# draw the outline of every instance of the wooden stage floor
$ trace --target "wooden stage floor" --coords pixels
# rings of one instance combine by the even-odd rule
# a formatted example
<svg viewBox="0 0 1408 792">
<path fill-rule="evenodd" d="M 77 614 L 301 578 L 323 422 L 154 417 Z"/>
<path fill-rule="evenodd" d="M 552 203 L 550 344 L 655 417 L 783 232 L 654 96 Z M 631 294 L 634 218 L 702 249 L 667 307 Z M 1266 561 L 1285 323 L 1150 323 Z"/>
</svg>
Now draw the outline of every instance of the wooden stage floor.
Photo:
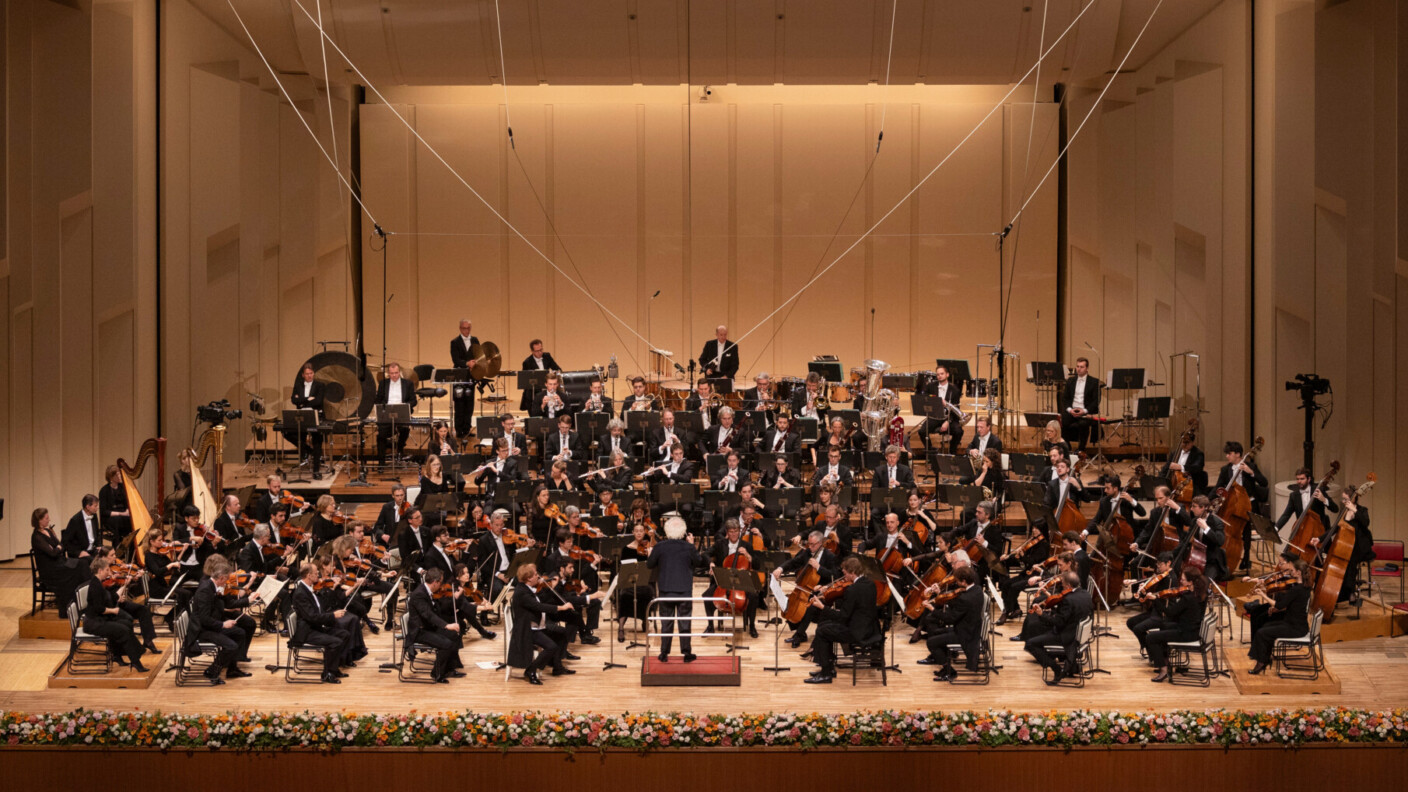
<svg viewBox="0 0 1408 792">
<path fill-rule="evenodd" d="M 291 685 L 262 667 L 274 659 L 274 637 L 260 637 L 251 647 L 253 677 L 215 688 L 174 686 L 173 674 L 163 672 L 148 690 L 46 690 L 47 677 L 67 649 L 65 642 L 17 639 L 16 621 L 29 607 L 28 563 L 0 564 L 0 710 L 61 711 L 78 707 L 205 712 L 251 709 L 378 712 L 539 709 L 544 710 L 744 712 L 833 712 L 888 708 L 956 710 L 993 708 L 1026 711 L 1083 708 L 1150 710 L 1343 706 L 1373 708 L 1408 707 L 1408 687 L 1400 683 L 1408 664 L 1408 639 L 1377 637 L 1325 646 L 1329 666 L 1342 683 L 1340 695 L 1241 695 L 1231 678 L 1215 679 L 1209 688 L 1155 685 L 1123 623 L 1129 613 L 1117 608 L 1109 622 L 1120 638 L 1101 640 L 1101 665 L 1113 673 L 1094 677 L 1083 689 L 1047 688 L 1018 643 L 1007 641 L 1019 625 L 1005 625 L 997 642 L 998 660 L 1004 667 L 988 686 L 952 686 L 931 681 L 931 667 L 916 665 L 924 645 L 907 643 L 908 628 L 899 629 L 896 656 L 903 673 L 890 673 L 888 687 L 882 687 L 877 672 L 863 672 L 853 688 L 847 676 L 826 687 L 802 684 L 812 667 L 783 643 L 780 660 L 792 669 L 776 676 L 761 669 L 774 663 L 771 628 L 742 653 L 742 688 L 644 688 L 639 681 L 643 650 L 624 651 L 625 644 L 615 644 L 615 659 L 628 667 L 602 671 L 614 633 L 602 630 L 602 645 L 573 647 L 583 660 L 571 664 L 579 673 L 569 677 L 544 677 L 545 685 L 534 688 L 515 675 L 506 680 L 504 672 L 478 669 L 474 663 L 502 659 L 505 636 L 489 642 L 472 637 L 462 653 L 468 676 L 445 685 L 404 684 L 376 667 L 389 659 L 391 635 L 366 636 L 371 653 L 340 685 Z M 696 654 L 725 654 L 721 639 L 696 639 Z M 1226 646 L 1230 652 L 1246 652 L 1234 634 Z"/>
</svg>

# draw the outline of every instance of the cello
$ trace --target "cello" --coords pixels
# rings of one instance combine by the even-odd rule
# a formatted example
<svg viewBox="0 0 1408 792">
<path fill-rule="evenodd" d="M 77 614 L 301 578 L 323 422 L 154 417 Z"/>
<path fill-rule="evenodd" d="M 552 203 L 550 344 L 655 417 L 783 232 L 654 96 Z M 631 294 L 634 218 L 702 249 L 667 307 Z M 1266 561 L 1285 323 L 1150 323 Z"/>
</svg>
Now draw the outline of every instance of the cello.
<svg viewBox="0 0 1408 792">
<path fill-rule="evenodd" d="M 1217 491 L 1213 512 L 1225 523 L 1224 549 L 1226 556 L 1226 563 L 1229 570 L 1239 569 L 1244 549 L 1243 535 L 1250 519 L 1252 509 L 1249 495 L 1244 487 L 1235 479 L 1235 475 L 1247 462 L 1251 461 L 1264 446 L 1264 437 L 1258 436 L 1237 465 L 1231 485 Z"/>
<path fill-rule="evenodd" d="M 720 597 L 723 601 L 715 603 L 716 610 L 722 614 L 743 614 L 747 604 L 747 592 L 740 590 L 728 590 L 721 587 L 716 582 L 713 596 Z M 723 564 L 724 568 L 739 571 L 751 570 L 750 556 L 745 552 L 745 547 L 741 542 L 739 550 L 728 555 L 724 560 Z"/>
<path fill-rule="evenodd" d="M 1067 496 L 1061 504 L 1059 512 L 1056 516 L 1059 534 L 1070 532 L 1079 534 L 1087 525 L 1079 507 L 1072 501 L 1071 490 L 1076 489 L 1075 484 L 1080 484 L 1083 490 L 1083 484 L 1078 477 L 1088 458 L 1085 453 L 1081 452 L 1077 461 L 1068 473 L 1068 477 L 1075 480 L 1068 490 Z"/>
<path fill-rule="evenodd" d="M 1094 562 L 1089 575 L 1098 581 L 1107 602 L 1117 602 L 1122 591 L 1125 574 L 1125 559 L 1134 543 L 1135 536 L 1133 528 L 1120 511 L 1122 496 L 1126 489 L 1143 478 L 1145 470 L 1141 464 L 1134 469 L 1128 485 L 1118 487 L 1112 503 L 1111 512 L 1103 523 L 1097 525 L 1098 536 L 1097 549 L 1104 558 Z"/>
<path fill-rule="evenodd" d="M 805 614 L 811 598 L 820 586 L 820 575 L 818 570 L 807 564 L 798 571 L 794 588 L 789 594 L 787 604 L 782 617 L 788 622 L 794 624 L 801 621 Z"/>
<path fill-rule="evenodd" d="M 1191 477 L 1185 470 L 1171 471 L 1169 482 L 1172 497 L 1182 505 L 1187 506 L 1191 501 L 1194 495 L 1194 483 Z M 1188 427 L 1179 436 L 1179 447 L 1185 440 L 1194 442 L 1200 421 L 1197 417 L 1189 418 Z M 1170 464 L 1178 458 L 1179 449 L 1175 448 L 1170 451 Z"/>
<path fill-rule="evenodd" d="M 1314 564 L 1318 551 L 1312 546 L 1311 541 L 1323 538 L 1328 529 L 1322 517 L 1312 508 L 1307 507 L 1302 512 L 1295 525 L 1288 543 L 1307 564 Z M 1341 464 L 1337 461 L 1332 461 L 1326 474 L 1319 483 L 1313 485 L 1312 495 L 1328 485 L 1339 470 Z"/>
<path fill-rule="evenodd" d="M 1313 587 L 1311 607 L 1320 610 L 1326 623 L 1331 622 L 1345 578 L 1351 573 L 1351 560 L 1355 543 L 1357 530 L 1347 517 L 1341 517 L 1333 541 L 1321 550 L 1325 553 L 1323 565 L 1318 568 L 1318 576 Z M 1354 490 L 1350 500 L 1355 503 L 1376 484 L 1377 478 L 1373 472 L 1367 474 L 1365 483 Z"/>
</svg>

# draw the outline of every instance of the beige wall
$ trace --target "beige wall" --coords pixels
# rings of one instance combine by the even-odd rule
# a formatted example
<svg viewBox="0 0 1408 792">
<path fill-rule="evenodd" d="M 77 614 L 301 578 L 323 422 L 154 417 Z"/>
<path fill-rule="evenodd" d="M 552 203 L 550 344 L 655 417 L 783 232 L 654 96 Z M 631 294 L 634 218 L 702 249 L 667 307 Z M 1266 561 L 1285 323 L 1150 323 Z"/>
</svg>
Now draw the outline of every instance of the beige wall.
<svg viewBox="0 0 1408 792">
<path fill-rule="evenodd" d="M 502 93 L 496 89 L 418 89 L 391 93 L 395 108 L 499 211 L 629 326 L 686 363 L 724 322 L 739 339 L 880 218 L 998 103 L 1006 89 L 894 87 L 889 95 L 884 144 L 871 176 L 862 185 L 883 111 L 878 88 L 722 87 L 708 103 L 684 103 L 684 88 L 552 88 L 512 90 L 509 105 L 518 155 L 507 147 Z M 932 368 L 934 357 L 975 358 L 977 344 L 997 341 L 997 270 L 994 238 L 1020 203 L 1031 105 L 1027 101 L 1001 107 L 941 171 L 799 300 L 789 322 L 784 311 L 741 342 L 743 371 L 798 374 L 815 353 L 836 354 L 850 367 L 873 353 L 900 369 Z M 477 335 L 505 349 L 506 367 L 517 368 L 532 338 L 541 337 L 564 368 L 587 368 L 618 354 L 625 375 L 647 365 L 644 342 L 608 321 L 578 290 L 515 237 L 416 140 L 385 104 L 362 107 L 363 176 L 367 206 L 391 232 L 387 355 L 402 362 L 448 364 L 448 344 L 460 316 L 472 317 Z M 1008 345 L 1025 357 L 1054 350 L 1055 179 L 1027 211 Z M 381 257 L 367 246 L 364 286 L 368 350 L 380 352 Z M 1054 104 L 1037 105 L 1031 184 L 1055 157 Z M 562 239 L 553 239 L 533 191 L 540 195 Z M 871 338 L 870 307 L 878 309 Z"/>
<path fill-rule="evenodd" d="M 140 441 L 156 432 L 154 180 L 156 15 L 152 2 L 98 2 L 74 6 L 40 0 L 14 0 L 3 7 L 6 158 L 4 168 L 6 235 L 0 257 L 0 303 L 6 310 L 0 331 L 5 386 L 0 389 L 0 491 L 6 500 L 6 519 L 0 523 L 0 559 L 28 550 L 29 516 L 35 506 L 46 506 L 60 524 L 77 511 L 82 494 L 97 491 L 104 467 L 122 456 L 132 458 Z"/>
</svg>

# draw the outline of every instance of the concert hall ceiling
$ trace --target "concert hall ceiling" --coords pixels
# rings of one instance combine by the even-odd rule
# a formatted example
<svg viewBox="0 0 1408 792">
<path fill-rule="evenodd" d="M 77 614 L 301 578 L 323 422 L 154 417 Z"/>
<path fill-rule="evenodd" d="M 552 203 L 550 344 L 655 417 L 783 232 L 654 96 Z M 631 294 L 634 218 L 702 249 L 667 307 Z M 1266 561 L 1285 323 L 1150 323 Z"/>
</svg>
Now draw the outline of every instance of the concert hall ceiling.
<svg viewBox="0 0 1408 792">
<path fill-rule="evenodd" d="M 511 84 L 607 85 L 750 84 L 847 84 L 884 83 L 893 0 L 499 0 L 506 70 Z M 501 82 L 494 0 L 321 0 L 321 12 L 329 33 L 376 85 L 487 85 Z M 1006 84 L 1018 80 L 1037 59 L 1045 8 L 1047 42 L 1063 31 L 1088 0 L 898 0 L 894 26 L 893 84 Z M 1157 0 L 1095 0 L 1076 30 L 1051 56 L 1066 83 L 1088 80 L 1111 71 L 1134 40 Z M 324 69 L 316 28 L 300 7 L 317 18 L 320 0 L 234 0 L 259 45 L 281 73 L 307 73 L 320 80 Z M 1221 1 L 1217 0 L 1166 0 L 1126 68 L 1136 69 Z M 190 0 L 238 40 L 247 41 L 226 0 Z M 334 80 L 352 81 L 345 63 L 329 48 L 328 65 Z"/>
</svg>

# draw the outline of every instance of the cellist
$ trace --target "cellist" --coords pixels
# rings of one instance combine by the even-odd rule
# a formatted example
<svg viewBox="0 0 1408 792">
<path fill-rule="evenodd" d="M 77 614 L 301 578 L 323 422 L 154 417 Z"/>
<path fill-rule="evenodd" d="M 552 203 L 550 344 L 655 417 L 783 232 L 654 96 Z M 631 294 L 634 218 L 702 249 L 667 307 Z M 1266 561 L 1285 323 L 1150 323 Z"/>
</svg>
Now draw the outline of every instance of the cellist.
<svg viewBox="0 0 1408 792">
<path fill-rule="evenodd" d="M 1094 518 L 1090 520 L 1081 537 L 1097 532 L 1098 526 L 1102 525 L 1108 520 L 1113 509 L 1118 508 L 1122 517 L 1132 526 L 1136 517 L 1147 517 L 1147 511 L 1127 490 L 1122 489 L 1119 478 L 1112 474 L 1101 478 L 1103 492 Z"/>
<path fill-rule="evenodd" d="M 728 519 L 726 523 L 724 540 L 713 544 L 708 557 L 710 577 L 715 575 L 716 569 L 742 566 L 738 559 L 746 560 L 750 568 L 759 569 L 764 559 L 759 547 L 766 549 L 761 533 L 755 528 L 753 534 L 745 542 L 738 521 Z M 752 638 L 758 637 L 755 621 L 761 593 L 745 593 L 746 601 L 744 616 L 745 627 Z M 705 600 L 704 605 L 705 614 L 709 619 L 707 632 L 717 632 L 713 618 L 717 608 L 713 600 Z M 714 582 L 706 593 L 705 597 L 728 597 L 729 591 Z M 733 562 L 729 563 L 729 558 L 736 558 Z"/>
<path fill-rule="evenodd" d="M 784 573 L 796 573 L 808 566 L 817 571 L 820 585 L 826 585 L 836 580 L 840 575 L 841 556 L 825 549 L 825 536 L 823 532 L 814 530 L 807 537 L 806 547 L 783 564 L 775 567 L 772 573 L 773 578 L 780 580 Z M 808 607 L 802 619 L 789 625 L 795 632 L 789 639 L 794 648 L 798 646 L 807 639 L 807 630 L 814 621 L 820 609 Z"/>
</svg>

